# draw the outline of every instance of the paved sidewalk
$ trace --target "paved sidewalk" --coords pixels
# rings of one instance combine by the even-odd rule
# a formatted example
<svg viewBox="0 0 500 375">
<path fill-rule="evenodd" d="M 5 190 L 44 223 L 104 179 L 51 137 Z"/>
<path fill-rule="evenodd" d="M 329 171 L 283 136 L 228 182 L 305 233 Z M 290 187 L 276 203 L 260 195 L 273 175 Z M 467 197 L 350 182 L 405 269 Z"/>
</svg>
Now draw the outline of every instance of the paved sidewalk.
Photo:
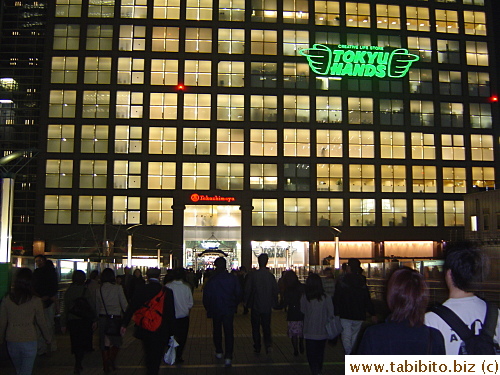
<svg viewBox="0 0 500 375">
<path fill-rule="evenodd" d="M 159 374 L 192 375 L 214 375 L 218 374 L 233 375 L 310 375 L 305 353 L 294 358 L 293 350 L 290 340 L 286 335 L 286 313 L 282 311 L 274 311 L 272 318 L 273 347 L 271 353 L 267 354 L 263 351 L 259 354 L 254 354 L 251 334 L 250 315 L 243 315 L 241 306 L 239 312 L 235 317 L 235 345 L 233 363 L 232 367 L 225 368 L 222 360 L 216 359 L 214 355 L 214 348 L 211 336 L 212 324 L 211 320 L 206 318 L 205 311 L 201 303 L 201 290 L 195 289 L 195 305 L 191 311 L 189 336 L 183 356 L 185 361 L 181 366 L 162 366 Z M 74 357 L 70 354 L 69 336 L 58 334 L 57 339 L 58 350 L 49 357 L 39 357 L 35 363 L 34 375 L 58 375 L 73 374 Z M 145 374 L 144 359 L 141 343 L 132 336 L 133 329 L 129 328 L 124 339 L 124 344 L 118 356 L 117 364 L 119 368 L 114 374 L 121 375 L 141 375 Z M 340 342 L 335 346 L 327 344 L 325 354 L 324 375 L 340 375 L 344 373 L 344 355 L 342 346 Z M 103 375 L 100 352 L 97 350 L 86 355 L 83 364 L 84 369 L 81 375 Z M 15 371 L 4 352 L 0 357 L 0 375 L 15 375 Z M 94 336 L 94 347 L 98 349 L 97 340 L 97 335 Z"/>
</svg>

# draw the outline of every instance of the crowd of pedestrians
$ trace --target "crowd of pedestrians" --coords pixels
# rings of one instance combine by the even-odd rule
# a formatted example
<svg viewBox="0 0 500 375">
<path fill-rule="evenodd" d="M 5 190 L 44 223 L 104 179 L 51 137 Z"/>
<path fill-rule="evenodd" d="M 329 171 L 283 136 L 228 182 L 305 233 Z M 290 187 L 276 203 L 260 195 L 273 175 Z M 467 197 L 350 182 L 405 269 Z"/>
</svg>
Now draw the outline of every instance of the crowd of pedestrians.
<svg viewBox="0 0 500 375">
<path fill-rule="evenodd" d="M 473 294 L 473 287 L 485 274 L 486 259 L 481 251 L 470 246 L 461 245 L 447 248 L 443 272 L 450 296 L 443 304 L 429 308 L 429 290 L 423 275 L 408 267 L 396 268 L 387 280 L 386 301 L 390 313 L 383 322 L 379 323 L 360 261 L 352 257 L 344 266 L 342 273 L 335 276 L 332 269 L 326 268 L 321 275 L 310 272 L 303 284 L 293 270 L 285 271 L 278 282 L 268 267 L 268 255 L 264 253 L 258 256 L 259 268 L 248 272 L 244 269 L 228 272 L 226 260 L 222 257 L 215 260 L 213 269 L 203 275 L 203 284 L 199 273 L 181 268 L 170 270 L 161 282 L 160 269 L 148 268 L 144 279 L 140 270 L 125 269 L 118 282 L 114 269 L 108 268 L 90 273 L 87 281 L 84 271 L 73 271 L 71 284 L 65 292 L 61 321 L 62 333 L 68 332 L 74 359 L 74 374 L 81 374 L 85 353 L 92 351 L 93 332 L 97 331 L 104 373 L 117 370 L 116 362 L 124 335 L 134 319 L 133 336 L 142 342 L 147 375 L 157 375 L 171 335 L 178 342 L 175 363 L 182 366 L 189 329 L 189 317 L 193 302 L 193 290 L 202 284 L 203 306 L 212 324 L 214 355 L 228 367 L 233 364 L 234 342 L 234 317 L 243 303 L 242 315 L 249 312 L 254 352 L 258 355 L 263 348 L 268 355 L 273 347 L 271 318 L 273 310 L 283 310 L 294 357 L 305 353 L 312 375 L 321 375 L 326 344 L 342 344 L 345 354 L 396 355 L 470 354 L 479 349 L 468 342 L 448 317 L 452 314 L 475 334 L 487 333 L 492 349 L 497 351 L 500 332 L 497 308 Z M 36 271 L 20 268 L 14 278 L 11 291 L 2 301 L 0 308 L 0 344 L 5 341 L 17 374 L 30 375 L 37 355 L 46 355 L 55 350 L 54 317 L 59 309 L 57 294 L 57 276 L 53 264 L 43 256 L 36 256 Z M 152 330 L 139 324 L 134 315 L 161 295 L 160 320 L 156 329 Z M 335 315 L 340 322 L 341 330 L 338 343 L 326 327 Z"/>
</svg>

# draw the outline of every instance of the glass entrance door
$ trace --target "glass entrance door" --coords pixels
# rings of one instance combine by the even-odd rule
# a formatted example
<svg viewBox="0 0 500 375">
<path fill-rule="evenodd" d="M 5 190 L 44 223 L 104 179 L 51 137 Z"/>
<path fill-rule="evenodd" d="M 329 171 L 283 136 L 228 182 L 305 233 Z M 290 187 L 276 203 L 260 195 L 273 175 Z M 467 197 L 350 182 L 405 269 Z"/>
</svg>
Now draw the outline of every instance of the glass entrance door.
<svg viewBox="0 0 500 375">
<path fill-rule="evenodd" d="M 209 267 L 213 267 L 213 262 L 220 254 L 225 253 L 228 264 L 231 268 L 238 268 L 241 263 L 241 213 L 239 206 L 229 205 L 187 205 L 184 214 L 184 262 L 186 268 L 201 269 L 205 269 Z"/>
</svg>

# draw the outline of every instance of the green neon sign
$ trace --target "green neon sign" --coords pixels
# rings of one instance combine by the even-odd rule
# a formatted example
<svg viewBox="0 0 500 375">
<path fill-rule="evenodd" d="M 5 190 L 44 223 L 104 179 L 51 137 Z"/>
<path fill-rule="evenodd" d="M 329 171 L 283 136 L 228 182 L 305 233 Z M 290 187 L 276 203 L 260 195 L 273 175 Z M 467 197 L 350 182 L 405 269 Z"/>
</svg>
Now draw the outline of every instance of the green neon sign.
<svg viewBox="0 0 500 375">
<path fill-rule="evenodd" d="M 406 75 L 414 62 L 420 59 L 419 55 L 411 54 L 406 48 L 401 48 L 395 49 L 389 52 L 385 51 L 384 47 L 372 46 L 338 45 L 332 48 L 328 46 L 320 44 L 315 44 L 310 48 L 303 49 L 298 52 L 307 58 L 311 70 L 318 75 L 338 77 L 348 76 L 349 77 L 356 77 L 401 78 Z"/>
</svg>

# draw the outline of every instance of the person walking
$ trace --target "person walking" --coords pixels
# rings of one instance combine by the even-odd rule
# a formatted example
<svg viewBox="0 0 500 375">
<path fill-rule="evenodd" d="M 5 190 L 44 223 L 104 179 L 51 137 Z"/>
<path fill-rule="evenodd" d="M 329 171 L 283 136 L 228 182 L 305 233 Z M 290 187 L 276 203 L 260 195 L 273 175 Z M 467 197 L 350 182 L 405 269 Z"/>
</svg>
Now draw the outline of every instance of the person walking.
<svg viewBox="0 0 500 375">
<path fill-rule="evenodd" d="M 313 273 L 308 276 L 305 286 L 305 293 L 301 296 L 300 307 L 301 311 L 304 315 L 304 334 L 307 358 L 312 375 L 320 375 L 323 367 L 324 353 L 326 344 L 328 337 L 326 326 L 328 319 L 334 315 L 333 300 L 325 294 L 321 278 L 318 274 Z"/>
<path fill-rule="evenodd" d="M 31 375 L 37 354 L 37 333 L 36 326 L 39 327 L 46 344 L 50 346 L 52 334 L 46 321 L 43 308 L 42 299 L 32 294 L 32 271 L 28 268 L 20 268 L 15 277 L 12 290 L 3 300 L 0 306 L 0 345 L 6 340 L 8 353 L 15 368 L 17 375 Z"/>
<path fill-rule="evenodd" d="M 449 290 L 449 298 L 439 307 L 449 308 L 463 323 L 477 334 L 480 328 L 484 328 L 486 320 L 487 310 L 487 303 L 478 297 L 472 292 L 475 283 L 482 281 L 482 277 L 486 276 L 486 265 L 487 259 L 481 250 L 466 242 L 462 242 L 450 245 L 446 250 L 444 265 L 443 265 L 445 280 L 447 286 Z M 466 349 L 464 341 L 461 338 L 439 315 L 434 312 L 428 312 L 425 317 L 425 324 L 431 327 L 438 329 L 444 337 L 447 355 L 466 354 Z M 495 325 L 493 339 L 498 344 L 500 337 L 500 319 L 498 319 Z"/>
<path fill-rule="evenodd" d="M 116 358 L 123 341 L 121 335 L 112 335 L 106 334 L 107 322 L 109 315 L 113 318 L 121 318 L 122 313 L 127 309 L 127 301 L 123 289 L 120 285 L 115 284 L 115 272 L 110 268 L 105 268 L 101 274 L 101 287 L 96 291 L 95 300 L 96 310 L 99 317 L 98 323 L 99 341 L 99 345 L 101 350 L 103 366 L 103 370 L 107 373 L 116 369 Z"/>
<path fill-rule="evenodd" d="M 336 285 L 333 298 L 335 309 L 335 315 L 339 315 L 340 317 L 343 330 L 341 336 L 344 349 L 346 355 L 350 355 L 353 351 L 362 325 L 366 318 L 368 312 L 372 317 L 372 321 L 376 322 L 375 310 L 373 306 L 368 288 L 366 284 L 366 279 L 361 273 L 360 261 L 355 258 L 349 258 L 346 273 Z"/>
<path fill-rule="evenodd" d="M 136 290 L 146 283 L 139 268 L 136 269 L 135 269 L 127 287 L 129 295 L 128 296 L 129 300 L 131 300 L 134 296 Z"/>
<path fill-rule="evenodd" d="M 278 306 L 278 288 L 276 280 L 274 276 L 267 267 L 268 259 L 268 254 L 263 253 L 258 256 L 259 269 L 251 273 L 245 287 L 245 304 L 251 311 L 251 316 L 252 334 L 255 353 L 260 353 L 261 349 L 261 335 L 260 328 L 262 327 L 263 337 L 266 353 L 270 352 L 272 346 L 271 325 L 271 313 L 273 308 Z"/>
<path fill-rule="evenodd" d="M 165 286 L 173 291 L 175 310 L 174 335 L 179 345 L 176 349 L 176 364 L 180 364 L 184 362 L 182 356 L 187 340 L 189 328 L 189 316 L 190 310 L 193 306 L 192 287 L 185 281 L 186 273 L 185 269 L 181 267 L 173 269 L 173 281 L 166 283 Z"/>
<path fill-rule="evenodd" d="M 375 325 L 368 327 L 363 336 L 357 354 L 370 355 L 429 355 L 433 354 L 440 355 L 445 354 L 444 336 L 437 330 L 424 325 L 424 318 L 429 298 L 429 291 L 423 276 L 415 270 L 405 267 L 393 272 L 387 284 L 387 303 L 391 313 L 385 323 Z"/>
<path fill-rule="evenodd" d="M 64 304 L 65 308 L 61 317 L 62 332 L 65 333 L 67 329 L 70 335 L 71 351 L 75 358 L 74 374 L 78 375 L 83 368 L 82 363 L 86 351 L 91 351 L 92 347 L 93 331 L 97 326 L 97 316 L 92 305 L 92 298 L 90 292 L 85 285 L 86 277 L 84 271 L 76 270 L 72 276 L 72 283 L 64 293 Z M 76 311 L 77 304 L 88 311 Z M 83 298 L 86 302 L 86 307 L 84 302 L 78 302 Z"/>
<path fill-rule="evenodd" d="M 137 291 L 134 295 L 124 315 L 121 331 L 123 336 L 134 313 L 162 291 L 165 293 L 163 311 L 160 326 L 155 332 L 149 331 L 142 327 L 136 325 L 134 328 L 134 337 L 142 341 L 145 357 L 146 371 L 147 375 L 158 375 L 159 370 L 163 355 L 170 336 L 173 335 L 173 328 L 175 317 L 174 295 L 171 289 L 162 286 L 160 282 L 160 270 L 157 268 L 149 268 L 146 273 L 148 283 L 138 287 Z"/>
<path fill-rule="evenodd" d="M 301 298 L 304 292 L 304 285 L 301 284 L 296 274 L 292 269 L 286 272 L 286 287 L 284 293 L 284 306 L 287 312 L 288 332 L 288 336 L 291 340 L 294 351 L 294 356 L 298 356 L 300 351 L 301 355 L 304 351 L 304 337 L 303 333 L 304 315 L 301 310 L 300 305 Z"/>
<path fill-rule="evenodd" d="M 240 283 L 237 277 L 227 272 L 225 258 L 219 257 L 214 261 L 215 269 L 215 273 L 208 281 L 203 291 L 203 304 L 207 312 L 207 316 L 213 320 L 213 340 L 215 348 L 215 356 L 220 359 L 224 356 L 225 360 L 225 366 L 231 366 L 233 357 L 234 339 L 234 330 L 233 323 L 238 304 L 242 301 L 242 291 Z M 222 329 L 224 330 L 225 346 L 225 350 L 223 353 L 222 336 Z"/>
<path fill-rule="evenodd" d="M 33 287 L 36 295 L 41 298 L 43 304 L 46 321 L 52 333 L 54 339 L 55 327 L 55 323 L 56 307 L 58 303 L 57 297 L 58 287 L 58 279 L 54 264 L 43 255 L 37 255 L 35 258 L 35 262 L 36 268 L 33 273 Z M 46 341 L 40 330 L 37 329 L 38 344 L 37 355 L 50 355 L 50 352 L 57 350 L 56 341 L 52 340 L 50 348 L 47 346 Z"/>
</svg>

